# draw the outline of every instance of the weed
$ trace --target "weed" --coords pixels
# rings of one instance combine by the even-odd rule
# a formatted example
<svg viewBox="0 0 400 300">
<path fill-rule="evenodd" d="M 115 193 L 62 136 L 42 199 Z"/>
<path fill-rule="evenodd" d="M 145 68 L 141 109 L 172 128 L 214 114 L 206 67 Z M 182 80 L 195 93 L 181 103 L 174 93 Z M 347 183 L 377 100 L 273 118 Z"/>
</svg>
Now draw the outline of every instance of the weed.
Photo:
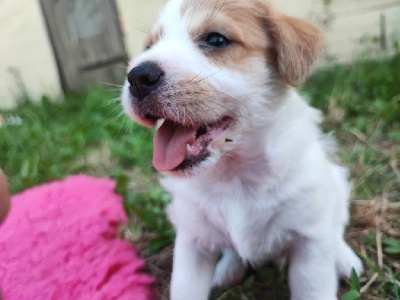
<svg viewBox="0 0 400 300">
<path fill-rule="evenodd" d="M 361 289 L 359 279 L 357 274 L 354 269 L 353 269 L 351 273 L 351 277 L 348 283 L 350 284 L 351 290 L 342 296 L 341 300 L 356 300 L 360 299 L 361 295 Z"/>
</svg>

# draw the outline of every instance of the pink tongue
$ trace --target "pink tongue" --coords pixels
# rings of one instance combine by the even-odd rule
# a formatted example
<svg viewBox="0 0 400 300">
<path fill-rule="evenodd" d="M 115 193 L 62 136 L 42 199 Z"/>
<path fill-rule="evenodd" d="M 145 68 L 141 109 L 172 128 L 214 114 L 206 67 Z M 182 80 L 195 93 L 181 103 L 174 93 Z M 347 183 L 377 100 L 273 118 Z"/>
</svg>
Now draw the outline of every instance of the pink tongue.
<svg viewBox="0 0 400 300">
<path fill-rule="evenodd" d="M 186 154 L 187 144 L 191 144 L 195 141 L 196 133 L 196 128 L 184 127 L 169 121 L 165 121 L 161 127 L 158 130 L 154 138 L 153 165 L 158 171 L 163 172 L 171 171 L 177 167 L 184 161 Z"/>
</svg>

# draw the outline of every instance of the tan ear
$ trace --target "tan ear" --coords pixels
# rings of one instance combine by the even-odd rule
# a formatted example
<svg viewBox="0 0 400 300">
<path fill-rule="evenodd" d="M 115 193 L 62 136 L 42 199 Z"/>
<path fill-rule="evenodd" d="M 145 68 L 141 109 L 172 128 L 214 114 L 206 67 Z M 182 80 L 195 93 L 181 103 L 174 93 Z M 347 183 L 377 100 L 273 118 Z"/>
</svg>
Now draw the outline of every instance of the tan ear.
<svg viewBox="0 0 400 300">
<path fill-rule="evenodd" d="M 279 14 L 276 11 L 272 16 L 267 19 L 268 30 L 273 42 L 277 60 L 277 65 L 279 72 L 284 80 L 289 84 L 297 87 L 306 81 L 312 71 L 312 67 L 324 48 L 325 43 L 322 34 L 319 30 L 309 23 L 299 19 Z"/>
</svg>

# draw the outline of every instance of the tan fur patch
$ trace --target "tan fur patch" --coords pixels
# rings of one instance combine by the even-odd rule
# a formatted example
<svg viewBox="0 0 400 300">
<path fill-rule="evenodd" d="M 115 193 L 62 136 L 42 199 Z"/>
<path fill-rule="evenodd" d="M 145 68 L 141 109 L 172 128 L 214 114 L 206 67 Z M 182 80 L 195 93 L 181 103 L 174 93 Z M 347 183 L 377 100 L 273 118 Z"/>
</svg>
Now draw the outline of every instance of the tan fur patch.
<svg viewBox="0 0 400 300">
<path fill-rule="evenodd" d="M 243 73 L 251 73 L 257 65 L 261 68 L 265 69 L 265 50 L 271 43 L 265 33 L 261 19 L 261 15 L 257 16 L 257 8 L 256 1 L 229 0 L 227 1 L 221 0 L 217 1 L 213 0 L 186 0 L 182 7 L 182 13 L 188 25 L 189 33 L 195 43 L 199 43 L 201 38 L 204 38 L 208 33 L 217 32 L 222 34 L 234 42 L 228 47 L 214 51 L 206 51 L 205 54 L 217 65 L 237 70 Z"/>
<path fill-rule="evenodd" d="M 304 21 L 280 14 L 271 5 L 259 0 L 185 0 L 180 11 L 187 23 L 190 36 L 196 44 L 209 33 L 214 32 L 221 33 L 234 42 L 226 48 L 204 52 L 216 65 L 236 70 L 248 75 L 262 71 L 268 63 L 275 67 L 285 82 L 292 85 L 297 86 L 304 82 L 311 71 L 311 67 L 323 49 L 323 39 L 320 33 L 316 28 Z"/>
<path fill-rule="evenodd" d="M 286 82 L 294 86 L 299 86 L 307 79 L 311 72 L 314 63 L 320 55 L 324 47 L 324 40 L 320 31 L 309 23 L 299 19 L 275 13 L 272 17 L 266 19 L 269 33 L 273 41 L 276 55 L 278 69 L 281 75 Z"/>
</svg>

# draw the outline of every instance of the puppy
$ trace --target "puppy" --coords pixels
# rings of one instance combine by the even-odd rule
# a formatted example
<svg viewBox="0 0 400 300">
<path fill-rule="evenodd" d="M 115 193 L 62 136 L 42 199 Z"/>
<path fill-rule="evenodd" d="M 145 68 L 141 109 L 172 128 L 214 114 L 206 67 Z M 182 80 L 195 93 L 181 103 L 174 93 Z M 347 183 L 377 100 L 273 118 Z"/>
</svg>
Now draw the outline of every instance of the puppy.
<svg viewBox="0 0 400 300">
<path fill-rule="evenodd" d="M 331 157 L 332 143 L 318 128 L 321 118 L 320 112 L 310 107 L 294 89 L 305 81 L 324 45 L 320 32 L 308 23 L 282 14 L 261 0 L 171 0 L 164 9 L 148 40 L 145 51 L 131 62 L 122 95 L 122 101 L 126 112 L 132 119 L 145 126 L 158 128 L 154 138 L 154 167 L 167 176 L 162 181 L 163 187 L 173 195 L 173 201 L 168 210 L 168 214 L 177 231 L 175 246 L 171 291 L 171 300 L 207 300 L 211 286 L 227 286 L 241 281 L 245 274 L 247 263 L 256 265 L 266 260 L 289 261 L 289 281 L 292 300 L 337 300 L 338 277 L 350 275 L 353 267 L 359 274 L 362 270 L 362 263 L 343 239 L 344 230 L 348 220 L 349 185 L 346 170 L 334 163 Z"/>
</svg>

